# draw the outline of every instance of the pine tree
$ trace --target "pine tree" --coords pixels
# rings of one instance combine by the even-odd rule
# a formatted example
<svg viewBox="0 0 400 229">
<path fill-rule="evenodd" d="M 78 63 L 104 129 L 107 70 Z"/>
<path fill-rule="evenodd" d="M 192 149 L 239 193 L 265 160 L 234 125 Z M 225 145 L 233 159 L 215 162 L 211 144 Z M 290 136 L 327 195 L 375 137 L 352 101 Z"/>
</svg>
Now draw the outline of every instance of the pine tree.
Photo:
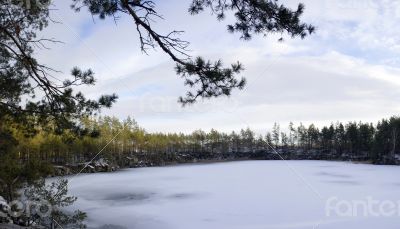
<svg viewBox="0 0 400 229">
<path fill-rule="evenodd" d="M 274 124 L 272 131 L 272 140 L 274 144 L 274 146 L 276 149 L 279 145 L 280 139 L 280 128 L 279 124 L 275 123 Z"/>
<path fill-rule="evenodd" d="M 72 213 L 66 213 L 61 209 L 71 205 L 78 199 L 73 196 L 68 196 L 68 180 L 63 179 L 53 182 L 50 184 L 46 185 L 44 179 L 41 179 L 37 181 L 32 186 L 25 190 L 25 197 L 29 200 L 33 202 L 38 202 L 42 204 L 46 204 L 47 208 L 48 214 L 42 214 L 43 212 L 36 211 L 30 212 L 29 219 L 30 222 L 43 227 L 52 229 L 60 227 L 71 228 L 87 228 L 83 222 L 86 217 L 86 214 L 78 210 Z"/>
<path fill-rule="evenodd" d="M 289 125 L 289 132 L 288 143 L 291 148 L 295 148 L 294 147 L 296 143 L 297 139 L 296 127 L 295 129 L 293 122 L 290 122 Z"/>
<path fill-rule="evenodd" d="M 237 75 L 243 70 L 242 64 L 238 62 L 231 64 L 231 67 L 224 67 L 221 60 L 214 61 L 206 60 L 201 57 L 191 58 L 187 50 L 189 42 L 181 39 L 179 30 L 174 30 L 168 34 L 163 34 L 153 29 L 153 24 L 161 17 L 154 1 L 105 0 L 90 1 L 84 0 L 72 0 L 74 9 L 79 12 L 83 7 L 87 7 L 91 14 L 100 18 L 128 16 L 132 18 L 137 31 L 142 51 L 146 53 L 148 49 L 159 47 L 176 63 L 176 73 L 184 79 L 184 84 L 190 88 L 185 97 L 180 97 L 180 103 L 185 104 L 193 103 L 199 98 L 211 98 L 225 95 L 229 96 L 234 88 L 244 89 L 245 78 L 238 79 Z M 218 0 L 192 0 L 189 10 L 189 14 L 196 15 L 208 9 L 217 16 L 217 20 L 223 20 L 226 14 L 231 11 L 237 20 L 232 24 L 228 25 L 228 32 L 239 33 L 244 40 L 250 40 L 254 35 L 259 34 L 266 36 L 272 33 L 287 33 L 291 38 L 298 37 L 303 38 L 314 32 L 315 28 L 311 25 L 301 22 L 300 18 L 304 10 L 304 5 L 300 3 L 294 11 L 276 1 L 260 0 L 256 1 L 242 0 L 231 0 L 222 2 Z"/>
<path fill-rule="evenodd" d="M 266 148 L 274 147 L 272 136 L 270 132 L 267 132 L 266 136 L 265 134 L 265 141 L 268 147 Z"/>
</svg>

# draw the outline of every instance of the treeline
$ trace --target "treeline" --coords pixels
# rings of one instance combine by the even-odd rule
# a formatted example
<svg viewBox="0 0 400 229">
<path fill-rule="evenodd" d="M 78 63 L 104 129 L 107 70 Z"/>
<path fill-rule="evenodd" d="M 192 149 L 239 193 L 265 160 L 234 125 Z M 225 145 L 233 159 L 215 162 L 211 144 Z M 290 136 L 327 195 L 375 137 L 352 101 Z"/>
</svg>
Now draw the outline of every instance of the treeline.
<svg viewBox="0 0 400 229">
<path fill-rule="evenodd" d="M 130 117 L 122 121 L 114 117 L 101 117 L 99 118 L 86 118 L 81 121 L 81 127 L 78 132 L 69 131 L 61 133 L 52 130 L 51 126 L 38 128 L 36 134 L 32 136 L 27 136 L 16 129 L 12 132 L 17 143 L 13 150 L 21 160 L 28 161 L 33 158 L 43 160 L 56 165 L 61 165 L 82 163 L 90 160 L 95 156 L 105 158 L 121 166 L 126 166 L 126 161 L 141 155 L 151 156 L 153 160 L 165 158 L 174 158 L 170 155 L 190 155 L 195 159 L 217 158 L 222 154 L 234 156 L 239 155 L 267 153 L 272 152 L 306 154 L 312 153 L 330 155 L 334 158 L 356 159 L 361 158 L 371 160 L 377 163 L 394 160 L 400 152 L 400 118 L 396 117 L 381 120 L 375 125 L 371 123 L 353 122 L 344 123 L 339 122 L 319 128 L 313 124 L 306 126 L 300 123 L 297 127 L 291 122 L 288 128 L 283 129 L 276 123 L 271 130 L 264 135 L 258 135 L 249 128 L 237 132 L 225 133 L 213 129 L 208 132 L 197 130 L 190 134 L 176 133 L 148 133 L 142 128 Z"/>
</svg>

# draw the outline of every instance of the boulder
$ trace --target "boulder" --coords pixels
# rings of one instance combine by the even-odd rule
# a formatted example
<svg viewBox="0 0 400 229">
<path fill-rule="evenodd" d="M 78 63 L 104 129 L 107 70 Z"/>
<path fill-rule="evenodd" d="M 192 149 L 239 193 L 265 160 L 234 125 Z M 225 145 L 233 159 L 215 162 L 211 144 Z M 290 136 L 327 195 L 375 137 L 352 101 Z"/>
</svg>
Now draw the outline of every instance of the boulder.
<svg viewBox="0 0 400 229">
<path fill-rule="evenodd" d="M 1 195 L 0 197 L 0 224 L 2 223 L 9 224 L 13 222 L 9 214 L 10 210 L 10 207 L 6 201 Z M 0 229 L 2 228 L 0 225 Z"/>
<path fill-rule="evenodd" d="M 63 176 L 70 175 L 72 174 L 71 170 L 67 167 L 63 166 L 53 166 L 54 170 L 54 175 L 57 176 Z"/>
</svg>

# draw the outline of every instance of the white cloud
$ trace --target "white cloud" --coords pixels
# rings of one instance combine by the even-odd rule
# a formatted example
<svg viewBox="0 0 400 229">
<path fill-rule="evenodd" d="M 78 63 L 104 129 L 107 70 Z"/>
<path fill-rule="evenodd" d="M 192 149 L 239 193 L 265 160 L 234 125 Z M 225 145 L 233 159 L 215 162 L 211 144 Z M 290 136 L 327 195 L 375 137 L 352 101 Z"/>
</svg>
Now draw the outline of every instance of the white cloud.
<svg viewBox="0 0 400 229">
<path fill-rule="evenodd" d="M 121 85 L 132 85 L 134 89 L 130 92 L 139 91 L 151 82 L 159 82 L 160 88 L 154 91 L 146 89 L 143 94 L 124 96 L 118 104 L 106 114 L 118 114 L 120 118 L 133 114 L 141 124 L 151 131 L 184 131 L 189 132 L 195 129 L 202 128 L 207 129 L 216 128 L 227 131 L 240 129 L 249 126 L 260 131 L 267 129 L 275 122 L 287 123 L 291 121 L 300 122 L 309 122 L 313 121 L 318 124 L 327 123 L 338 120 L 355 120 L 374 121 L 398 113 L 400 108 L 398 104 L 400 94 L 393 82 L 399 69 L 386 69 L 382 66 L 376 65 L 370 65 L 361 60 L 338 53 L 330 53 L 322 56 L 282 57 L 269 57 L 247 62 L 248 67 L 245 73 L 249 82 L 245 91 L 240 92 L 236 91 L 229 99 L 224 98 L 201 102 L 189 108 L 183 108 L 176 102 L 176 98 L 183 93 L 184 89 L 168 65 L 163 65 L 138 73 L 142 80 L 131 77 L 123 78 Z M 110 88 L 125 93 L 126 88 L 111 84 Z M 158 74 L 165 71 L 167 74 Z M 152 80 L 147 78 L 153 75 Z"/>
<path fill-rule="evenodd" d="M 140 53 L 136 32 L 132 20 L 128 17 L 122 18 L 116 26 L 112 21 L 103 22 L 97 19 L 94 25 L 86 24 L 92 20 L 84 10 L 79 15 L 63 7 L 59 13 L 64 20 L 64 25 L 52 25 L 44 34 L 62 38 L 67 43 L 41 53 L 40 58 L 51 66 L 67 72 L 73 66 L 92 67 L 98 78 L 98 86 L 85 90 L 92 98 L 102 93 L 117 92 L 120 96 L 119 104 L 104 113 L 124 118 L 129 115 L 134 116 L 140 124 L 151 131 L 191 131 L 199 128 L 208 129 L 215 128 L 227 131 L 249 126 L 262 132 L 276 122 L 287 123 L 291 121 L 315 122 L 319 124 L 324 124 L 339 120 L 354 120 L 375 121 L 381 118 L 399 113 L 400 90 L 398 90 L 400 82 L 400 62 L 396 57 L 399 53 L 399 41 L 400 33 L 396 28 L 399 9 L 399 4 L 395 1 L 350 0 L 336 1 L 305 0 L 306 10 L 304 19 L 318 26 L 317 34 L 303 40 L 287 40 L 283 43 L 276 42 L 279 36 L 257 37 L 248 42 L 239 41 L 238 36 L 226 33 L 226 22 L 216 22 L 215 16 L 209 16 L 205 13 L 197 16 L 188 16 L 186 10 L 187 4 L 183 4 L 179 1 L 158 3 L 163 15 L 167 20 L 157 22 L 156 28 L 166 32 L 175 29 L 185 29 L 184 38 L 191 41 L 192 55 L 201 55 L 214 60 L 221 58 L 228 64 L 239 59 L 244 64 L 247 70 L 242 74 L 248 78 L 248 87 L 242 92 L 235 91 L 230 99 L 223 98 L 201 102 L 189 108 L 183 108 L 176 102 L 178 97 L 186 92 L 182 80 L 174 74 L 173 64 L 162 51 L 151 51 L 149 56 Z M 287 3 L 294 6 L 297 0 L 292 0 Z"/>
</svg>

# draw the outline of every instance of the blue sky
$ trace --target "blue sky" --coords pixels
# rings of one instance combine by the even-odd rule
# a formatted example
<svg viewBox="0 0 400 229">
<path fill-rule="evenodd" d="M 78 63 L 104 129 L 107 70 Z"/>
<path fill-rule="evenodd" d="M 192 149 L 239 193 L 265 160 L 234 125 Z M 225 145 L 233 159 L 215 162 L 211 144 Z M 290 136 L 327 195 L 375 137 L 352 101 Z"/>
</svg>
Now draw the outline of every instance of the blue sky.
<svg viewBox="0 0 400 229">
<path fill-rule="evenodd" d="M 400 1 L 377 0 L 303 0 L 306 8 L 303 20 L 316 26 L 316 34 L 303 40 L 286 38 L 284 43 L 277 42 L 279 36 L 257 37 L 245 42 L 238 39 L 238 35 L 226 33 L 226 25 L 232 18 L 219 22 L 208 11 L 196 16 L 188 16 L 187 9 L 191 1 L 173 0 L 157 1 L 157 8 L 166 20 L 156 20 L 155 28 L 160 31 L 184 30 L 183 38 L 191 42 L 190 48 L 193 56 L 201 55 L 210 59 L 222 58 L 226 64 L 240 60 L 247 70 L 242 74 L 249 82 L 244 91 L 235 91 L 231 97 L 202 101 L 190 107 L 182 108 L 177 102 L 177 98 L 185 93 L 183 82 L 173 71 L 174 63 L 160 50 L 151 50 L 148 55 L 141 53 L 135 26 L 131 18 L 123 15 L 116 25 L 112 20 L 94 20 L 84 9 L 79 13 L 72 12 L 67 1 L 58 0 L 53 7 L 59 9 L 52 12 L 52 17 L 63 23 L 51 25 L 43 32 L 43 36 L 53 37 L 66 43 L 54 47 L 50 50 L 40 50 L 39 59 L 62 72 L 58 77 L 65 77 L 73 66 L 93 69 L 98 81 L 94 88 L 81 88 L 88 96 L 95 97 L 101 94 L 116 92 L 120 97 L 119 102 L 111 109 L 102 113 L 123 118 L 131 115 L 145 128 L 150 131 L 177 132 L 189 132 L 200 128 L 207 130 L 214 128 L 224 131 L 229 131 L 249 127 L 263 133 L 276 122 L 286 125 L 289 121 L 308 123 L 313 122 L 319 125 L 337 121 L 358 120 L 375 122 L 384 117 L 398 114 L 400 109 L 400 28 Z M 294 7 L 299 1 L 280 1 Z"/>
</svg>

